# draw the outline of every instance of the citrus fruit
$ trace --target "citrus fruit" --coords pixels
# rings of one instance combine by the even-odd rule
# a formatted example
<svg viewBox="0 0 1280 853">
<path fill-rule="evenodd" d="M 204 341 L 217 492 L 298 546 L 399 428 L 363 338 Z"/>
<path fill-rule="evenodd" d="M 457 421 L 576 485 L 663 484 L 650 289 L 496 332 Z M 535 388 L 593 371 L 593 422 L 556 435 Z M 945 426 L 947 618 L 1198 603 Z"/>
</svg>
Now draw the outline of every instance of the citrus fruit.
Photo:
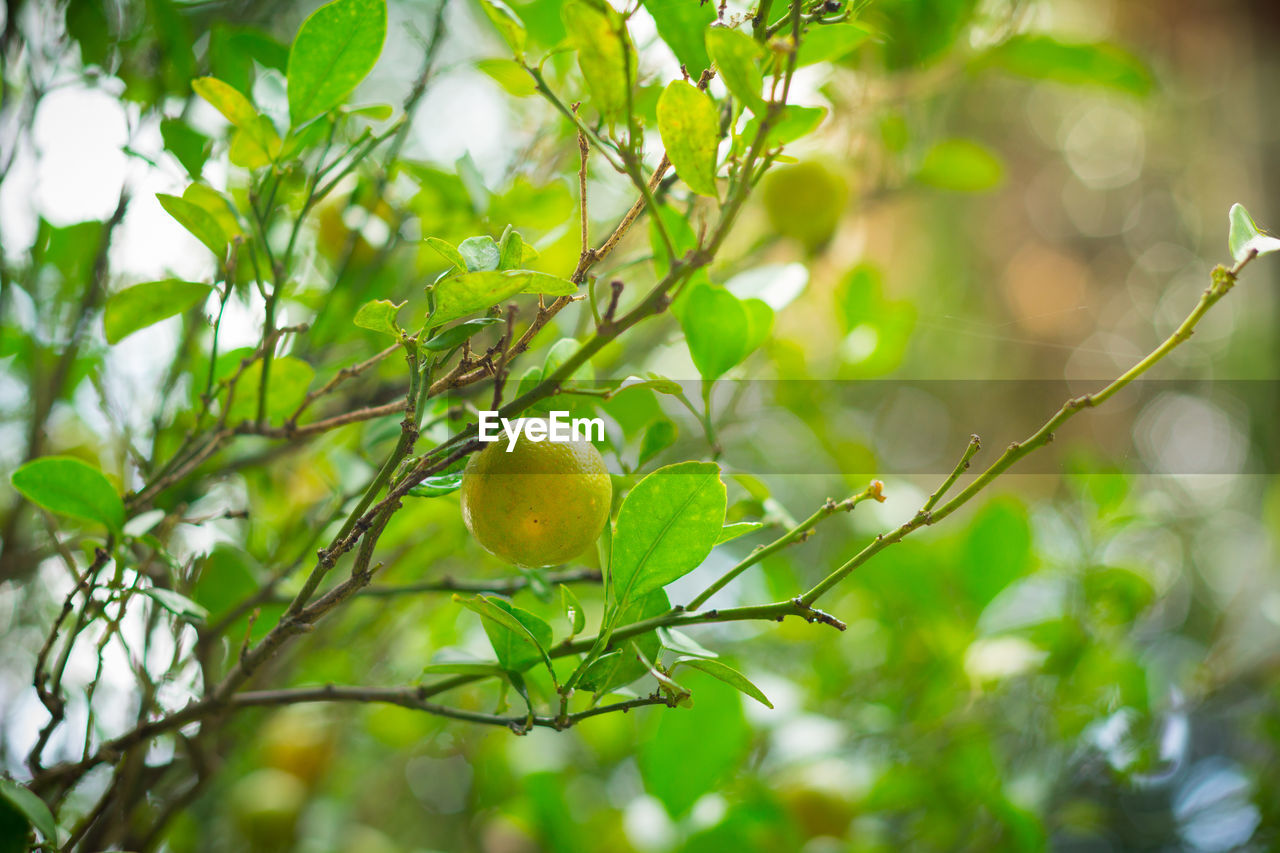
<svg viewBox="0 0 1280 853">
<path fill-rule="evenodd" d="M 612 493 L 611 481 L 601 455 L 589 441 L 530 441 L 522 431 L 510 453 L 505 437 L 472 456 L 465 468 L 460 492 L 463 517 L 468 529 L 483 548 L 500 557 L 527 568 L 562 564 L 581 553 L 593 543 L 609 518 Z"/>
</svg>

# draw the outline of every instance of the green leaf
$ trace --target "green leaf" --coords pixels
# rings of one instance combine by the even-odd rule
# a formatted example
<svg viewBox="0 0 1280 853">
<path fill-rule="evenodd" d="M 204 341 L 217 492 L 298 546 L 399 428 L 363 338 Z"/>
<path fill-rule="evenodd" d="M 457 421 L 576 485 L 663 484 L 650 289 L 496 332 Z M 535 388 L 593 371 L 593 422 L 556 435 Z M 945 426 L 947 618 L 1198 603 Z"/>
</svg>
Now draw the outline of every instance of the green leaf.
<svg viewBox="0 0 1280 853">
<path fill-rule="evenodd" d="M 978 569 L 962 573 L 959 578 L 961 588 L 973 605 L 975 612 L 986 606 L 1001 590 L 1033 568 L 1035 558 L 1031 528 L 1026 508 L 1013 498 L 998 498 L 987 503 L 970 522 L 959 557 L 964 564 Z"/>
<path fill-rule="evenodd" d="M 149 587 L 142 590 L 143 593 L 180 618 L 193 623 L 203 622 L 208 616 L 208 611 L 203 607 L 185 596 L 171 590 L 157 587 Z"/>
<path fill-rule="evenodd" d="M 387 29 L 387 13 L 385 0 L 337 0 L 319 8 L 304 21 L 290 49 L 287 74 L 287 89 L 290 118 L 294 127 L 336 106 L 365 78 L 376 62 L 381 52 Z"/>
<path fill-rule="evenodd" d="M 210 139 L 192 128 L 180 119 L 174 118 L 165 118 L 160 121 L 160 130 L 165 149 L 175 157 L 193 180 L 200 177 L 210 152 Z"/>
<path fill-rule="evenodd" d="M 250 168 L 256 168 L 269 164 L 281 151 L 281 141 L 274 127 L 268 119 L 260 114 L 249 100 L 236 88 L 214 77 L 202 77 L 192 81 L 192 89 L 225 116 L 237 130 L 232 139 L 231 150 L 231 159 L 234 164 Z"/>
<path fill-rule="evenodd" d="M 613 648 L 593 662 L 580 681 L 581 687 L 602 694 L 632 682 L 648 673 L 648 667 L 638 659 L 631 649 L 633 644 L 648 660 L 655 660 L 661 652 L 662 646 L 656 631 L 649 631 L 623 642 L 626 651 L 620 648 Z M 664 590 L 658 589 L 633 601 L 619 609 L 615 622 L 620 625 L 629 624 L 658 616 L 670 610 L 670 602 Z"/>
<path fill-rule="evenodd" d="M 353 319 L 354 324 L 360 327 L 399 338 L 403 332 L 396 322 L 396 315 L 405 302 L 397 304 L 387 300 L 374 300 L 363 305 L 357 312 Z"/>
<path fill-rule="evenodd" d="M 229 148 L 229 158 L 234 165 L 249 169 L 261 168 L 270 164 L 281 150 L 282 145 L 271 122 L 264 116 L 259 116 L 249 127 L 237 129 L 232 136 Z"/>
<path fill-rule="evenodd" d="M 716 544 L 719 545 L 756 531 L 764 527 L 763 522 L 737 522 L 724 525 L 718 538 Z"/>
<path fill-rule="evenodd" d="M 113 531 L 121 531 L 124 520 L 124 507 L 116 488 L 99 469 L 77 458 L 66 456 L 46 456 L 28 462 L 14 471 L 10 478 L 11 485 L 27 499 L 53 513 L 101 523 Z"/>
<path fill-rule="evenodd" d="M 44 840 L 54 844 L 58 842 L 57 827 L 53 815 L 40 797 L 25 787 L 11 780 L 0 777 L 0 796 L 15 808 L 42 835 Z"/>
<path fill-rule="evenodd" d="M 675 80 L 668 85 L 658 100 L 657 113 L 659 131 L 668 156 L 678 176 L 696 193 L 717 198 L 715 178 L 719 128 L 719 117 L 714 103 L 710 96 L 685 81 Z"/>
<path fill-rule="evenodd" d="M 508 230 L 502 240 L 500 247 L 500 259 L 498 268 L 504 270 L 520 268 L 523 264 L 526 245 L 518 231 Z"/>
<path fill-rule="evenodd" d="M 464 240 L 458 247 L 458 252 L 464 260 L 466 270 L 470 272 L 496 270 L 500 268 L 502 253 L 497 243 L 490 236 L 476 236 Z"/>
<path fill-rule="evenodd" d="M 642 4 L 652 17 L 658 33 L 687 71 L 690 77 L 696 80 L 709 65 L 708 48 L 704 43 L 704 34 L 710 25 L 716 21 L 716 5 L 712 2 L 690 2 L 686 0 L 642 0 Z"/>
<path fill-rule="evenodd" d="M 673 672 L 677 666 L 685 666 L 702 671 L 726 683 L 771 709 L 774 707 L 762 691 L 743 675 L 727 665 L 717 660 L 711 660 L 700 657 L 682 657 L 676 661 L 671 668 Z"/>
<path fill-rule="evenodd" d="M 586 628 L 586 617 L 585 612 L 577 596 L 570 587 L 564 584 L 560 584 L 562 607 L 571 628 L 570 636 L 575 636 Z"/>
<path fill-rule="evenodd" d="M 434 237 L 428 237 L 426 240 L 427 244 L 448 261 L 459 272 L 466 272 L 468 268 L 466 261 L 456 247 L 444 240 Z"/>
<path fill-rule="evenodd" d="M 502 667 L 509 672 L 522 672 L 542 660 L 550 672 L 551 664 L 545 650 L 551 645 L 552 631 L 551 626 L 539 617 L 496 597 L 479 595 L 472 598 L 464 598 L 455 594 L 454 600 L 482 616 L 483 626 Z"/>
<path fill-rule="evenodd" d="M 855 23 L 843 22 L 810 27 L 805 34 L 800 47 L 797 59 L 798 66 L 804 66 L 826 61 L 834 61 L 843 57 L 867 41 L 872 34 L 870 29 Z"/>
<path fill-rule="evenodd" d="M 705 794 L 722 789 L 721 785 L 739 766 L 751 747 L 752 735 L 744 716 L 741 699 L 736 691 L 705 673 L 691 673 L 683 681 L 693 692 L 694 704 L 691 709 L 665 711 L 650 718 L 649 725 L 637 738 L 636 759 L 646 791 L 658 800 L 673 817 L 681 817 Z M 721 850 L 726 848 L 714 846 L 705 849 Z"/>
<path fill-rule="evenodd" d="M 678 430 L 675 424 L 669 420 L 661 419 L 649 425 L 642 438 L 637 462 L 638 466 L 642 466 L 663 450 L 674 444 L 678 436 Z"/>
<path fill-rule="evenodd" d="M 997 156 L 976 142 L 965 139 L 952 139 L 939 142 L 929 150 L 914 178 L 921 183 L 942 189 L 960 192 L 984 192 L 997 187 L 1003 179 L 1003 165 Z"/>
<path fill-rule="evenodd" d="M 516 97 L 528 97 L 537 93 L 536 83 L 532 77 L 521 64 L 512 60 L 502 59 L 484 59 L 476 62 L 476 68 L 499 84 L 509 94 Z"/>
<path fill-rule="evenodd" d="M 1154 77 L 1143 61 L 1118 46 L 1107 43 L 1071 43 L 1060 41 L 1048 35 L 1027 34 L 1014 37 L 990 50 L 975 61 L 977 68 L 993 67 L 1012 74 L 1029 78 L 1050 80 L 1066 84 L 1102 87 L 1120 91 L 1135 96 L 1145 96 L 1154 88 Z"/>
<path fill-rule="evenodd" d="M 1233 259 L 1237 262 L 1243 261 L 1252 251 L 1259 256 L 1280 251 L 1280 239 L 1262 233 L 1246 209 L 1239 203 L 1232 205 L 1229 215 L 1230 230 L 1229 235 L 1229 246 Z"/>
<path fill-rule="evenodd" d="M 761 299 L 750 298 L 742 301 L 748 320 L 748 329 L 745 348 L 747 356 L 756 350 L 767 339 L 772 327 L 774 313 L 770 305 Z"/>
<path fill-rule="evenodd" d="M 482 9 L 513 53 L 518 59 L 523 60 L 527 36 L 523 23 L 507 5 L 499 0 L 478 0 Z"/>
<path fill-rule="evenodd" d="M 808 107 L 796 105 L 785 105 L 781 116 L 770 129 L 766 141 L 766 147 L 773 148 L 787 144 L 805 136 L 817 129 L 825 118 L 828 112 L 827 107 Z M 741 139 L 749 142 L 755 139 L 759 126 L 758 118 L 752 118 L 744 128 Z"/>
<path fill-rule="evenodd" d="M 592 97 L 592 102 L 610 126 L 625 117 L 629 91 L 634 86 L 637 57 L 620 15 L 610 7 L 596 8 L 578 0 L 571 0 L 562 6 L 562 15 L 570 43 L 578 54 L 578 64 Z"/>
<path fill-rule="evenodd" d="M 458 490 L 462 482 L 462 472 L 452 472 L 427 477 L 409 490 L 408 494 L 417 497 L 433 498 L 448 495 Z"/>
<path fill-rule="evenodd" d="M 695 365 L 704 379 L 715 380 L 742 361 L 747 355 L 752 319 L 743 303 L 725 288 L 699 283 L 689 292 L 682 319 L 688 346 Z"/>
<path fill-rule="evenodd" d="M 717 653 L 704 647 L 687 634 L 671 627 L 663 627 L 656 630 L 663 647 L 679 654 L 703 658 L 715 658 L 720 657 Z"/>
<path fill-rule="evenodd" d="M 542 369 L 541 376 L 548 377 L 555 372 L 580 349 L 581 345 L 576 338 L 567 337 L 558 339 L 548 350 Z M 577 368 L 568 378 L 579 380 L 589 380 L 594 378 L 594 373 L 589 360 Z"/>
<path fill-rule="evenodd" d="M 706 48 L 719 70 L 721 78 L 731 94 L 758 116 L 764 114 L 766 104 L 762 95 L 763 79 L 757 63 L 763 54 L 763 47 L 749 35 L 741 31 L 723 27 L 714 27 L 706 32 Z"/>
<path fill-rule="evenodd" d="M 485 327 L 502 322 L 499 318 L 486 317 L 470 320 L 444 330 L 426 341 L 423 346 L 426 350 L 435 352 L 450 350 L 458 346 Z"/>
<path fill-rule="evenodd" d="M 518 293 L 540 293 L 552 295 L 568 295 L 576 292 L 577 287 L 571 282 L 548 274 L 526 270 L 489 270 L 466 273 L 445 278 L 430 286 L 435 299 L 435 309 L 432 324 L 440 324 L 489 308 Z"/>
<path fill-rule="evenodd" d="M 650 372 L 645 378 L 631 376 L 624 380 L 618 390 L 649 388 L 660 393 L 676 396 L 683 393 L 683 389 L 676 381 Z"/>
<path fill-rule="evenodd" d="M 244 233 L 231 202 L 226 196 L 205 184 L 196 182 L 191 184 L 184 190 L 182 198 L 203 209 L 212 216 L 229 240 Z"/>
<path fill-rule="evenodd" d="M 201 303 L 207 298 L 211 289 L 209 285 L 172 279 L 135 285 L 112 295 L 105 303 L 103 314 L 104 333 L 108 344 L 115 344 L 137 331 L 167 318 L 180 314 Z"/>
<path fill-rule="evenodd" d="M 156 196 L 162 206 L 171 216 L 212 251 L 220 261 L 225 257 L 228 240 L 227 236 L 215 217 L 201 206 L 186 199 L 168 194 L 157 193 Z"/>
<path fill-rule="evenodd" d="M 394 115 L 394 108 L 388 104 L 369 104 L 369 105 L 345 107 L 341 109 L 342 113 L 348 116 L 364 118 L 376 122 L 386 121 Z"/>
<path fill-rule="evenodd" d="M 215 77 L 206 76 L 191 80 L 192 90 L 221 113 L 235 127 L 245 127 L 251 125 L 259 117 L 259 113 L 246 96 L 233 86 Z"/>
<path fill-rule="evenodd" d="M 727 502 L 726 489 L 719 476 L 720 470 L 715 463 L 685 462 L 661 468 L 642 479 L 625 498 L 620 509 L 612 542 L 610 580 L 619 606 L 662 587 L 697 568 L 713 548 L 723 525 Z"/>
</svg>

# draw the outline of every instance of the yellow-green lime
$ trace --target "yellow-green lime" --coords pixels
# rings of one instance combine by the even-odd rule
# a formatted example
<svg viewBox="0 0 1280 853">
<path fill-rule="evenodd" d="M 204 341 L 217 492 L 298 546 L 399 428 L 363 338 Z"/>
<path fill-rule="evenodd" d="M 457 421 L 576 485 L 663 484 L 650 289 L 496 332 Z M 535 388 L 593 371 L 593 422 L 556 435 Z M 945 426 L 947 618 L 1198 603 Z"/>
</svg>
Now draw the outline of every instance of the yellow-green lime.
<svg viewBox="0 0 1280 853">
<path fill-rule="evenodd" d="M 471 458 L 465 468 L 460 493 L 463 518 L 470 532 L 485 549 L 499 557 L 525 567 L 541 567 L 562 564 L 582 553 L 595 541 L 609 517 L 613 486 L 602 457 L 590 441 L 530 441 L 522 431 L 510 453 L 505 439 L 490 444 Z"/>
</svg>

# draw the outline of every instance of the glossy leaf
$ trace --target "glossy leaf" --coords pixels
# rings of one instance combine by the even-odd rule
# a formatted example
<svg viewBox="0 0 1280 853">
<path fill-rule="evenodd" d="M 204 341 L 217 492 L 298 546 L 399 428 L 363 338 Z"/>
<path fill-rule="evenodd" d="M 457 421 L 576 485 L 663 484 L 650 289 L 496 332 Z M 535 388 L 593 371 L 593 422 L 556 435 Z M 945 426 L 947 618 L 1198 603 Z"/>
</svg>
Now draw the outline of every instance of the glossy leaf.
<svg viewBox="0 0 1280 853">
<path fill-rule="evenodd" d="M 763 49 L 757 41 L 745 32 L 724 27 L 713 27 L 706 32 L 706 47 L 720 74 L 721 78 L 731 94 L 758 116 L 764 114 L 766 103 L 762 95 L 763 79 L 757 63 L 763 55 Z"/>
<path fill-rule="evenodd" d="M 408 491 L 411 496 L 431 498 L 444 496 L 455 492 L 460 488 L 462 481 L 462 472 L 452 472 L 427 477 Z"/>
<path fill-rule="evenodd" d="M 381 52 L 387 29 L 387 13 L 385 0 L 335 0 L 312 13 L 302 24 L 290 50 L 287 75 L 287 89 L 290 119 L 295 127 L 341 103 L 372 69 Z"/>
<path fill-rule="evenodd" d="M 167 212 L 200 241 L 220 260 L 225 257 L 228 239 L 225 233 L 215 217 L 201 206 L 183 198 L 166 194 L 157 193 L 156 197 Z"/>
<path fill-rule="evenodd" d="M 1233 259 L 1237 262 L 1244 260 L 1249 254 L 1255 252 L 1258 256 L 1280 251 L 1280 239 L 1261 233 L 1248 211 L 1239 203 L 1232 206 L 1229 215 L 1229 248 Z"/>
<path fill-rule="evenodd" d="M 103 314 L 104 334 L 109 345 L 117 343 L 135 332 L 167 318 L 180 314 L 201 303 L 208 297 L 211 289 L 209 285 L 172 279 L 135 285 L 110 296 L 105 303 Z"/>
<path fill-rule="evenodd" d="M 619 511 L 612 543 L 610 580 L 614 588 L 615 601 L 624 604 L 681 577 L 700 565 L 714 546 L 723 525 L 726 506 L 726 490 L 716 463 L 684 462 L 662 468 L 643 478 L 625 498 Z"/>
<path fill-rule="evenodd" d="M 124 521 L 124 507 L 116 488 L 99 469 L 77 458 L 66 456 L 45 456 L 24 464 L 12 473 L 10 481 L 14 488 L 29 500 L 53 513 L 101 523 L 113 531 L 120 531 Z"/>
<path fill-rule="evenodd" d="M 720 680 L 771 709 L 774 707 L 763 692 L 743 675 L 727 665 L 717 660 L 711 660 L 701 657 L 682 657 L 671 667 L 673 672 L 678 665 L 696 669 L 706 673 Z"/>
<path fill-rule="evenodd" d="M 719 116 L 712 98 L 684 80 L 671 81 L 660 97 L 657 106 L 658 127 L 667 154 L 678 176 L 696 193 L 717 198 L 715 178 L 719 128 Z"/>
<path fill-rule="evenodd" d="M 393 303 L 388 300 L 375 300 L 365 304 L 358 310 L 353 319 L 354 324 L 360 327 L 394 337 L 399 338 L 402 332 L 396 321 L 396 315 L 405 302 Z"/>
<path fill-rule="evenodd" d="M 435 311 L 432 324 L 445 323 L 491 307 L 518 293 L 541 293 L 551 295 L 568 295 L 577 291 L 572 282 L 548 274 L 525 270 L 489 270 L 467 273 L 442 279 L 430 287 L 435 298 Z"/>
<path fill-rule="evenodd" d="M 157 587 L 149 587 L 142 590 L 143 594 L 153 599 L 167 610 L 180 618 L 193 623 L 203 622 L 208 616 L 208 611 L 203 607 L 185 596 L 171 590 Z"/>
<path fill-rule="evenodd" d="M 463 258 L 466 270 L 471 272 L 496 270 L 500 268 L 500 263 L 502 256 L 501 250 L 497 243 L 491 237 L 485 236 L 469 237 L 457 246 L 459 255 Z"/>
</svg>

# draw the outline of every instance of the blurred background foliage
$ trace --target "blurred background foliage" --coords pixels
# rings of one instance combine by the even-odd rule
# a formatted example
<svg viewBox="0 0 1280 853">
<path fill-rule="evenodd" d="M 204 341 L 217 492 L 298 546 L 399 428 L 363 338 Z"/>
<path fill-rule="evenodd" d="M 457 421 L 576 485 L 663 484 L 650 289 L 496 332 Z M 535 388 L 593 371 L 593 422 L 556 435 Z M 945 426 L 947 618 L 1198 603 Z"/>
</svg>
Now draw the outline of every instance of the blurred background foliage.
<svg viewBox="0 0 1280 853">
<path fill-rule="evenodd" d="M 1280 846 L 1280 610 L 1276 271 L 1260 265 L 1159 375 L 1206 381 L 1174 391 L 1128 392 L 1059 435 L 1047 473 L 1008 476 L 990 497 L 860 569 L 825 605 L 850 625 L 844 635 L 800 623 L 709 626 L 688 632 L 742 669 L 773 701 L 772 711 L 695 672 L 693 708 L 600 716 L 566 733 L 493 731 L 389 706 L 312 707 L 241 713 L 223 745 L 223 772 L 173 821 L 166 850 L 529 851 L 1251 850 Z M 1052 413 L 1065 387 L 1112 377 L 1170 332 L 1225 256 L 1225 209 L 1239 199 L 1263 222 L 1280 223 L 1279 11 L 1267 0 L 869 0 L 845 29 L 810 45 L 794 100 L 831 110 L 821 128 L 787 148 L 797 162 L 771 172 L 708 276 L 743 297 L 761 297 L 777 312 L 772 337 L 720 387 L 731 520 L 798 517 L 883 475 L 890 501 L 837 517 L 807 542 L 771 557 L 713 600 L 720 605 L 791 597 L 918 506 L 974 429 L 913 380 L 944 380 L 997 419 L 987 455 Z M 190 93 L 190 78 L 209 72 L 279 108 L 287 43 L 312 3 L 35 2 L 9 2 L 4 21 L 0 466 L 51 451 L 82 456 L 115 475 L 152 425 L 191 409 L 199 388 L 181 377 L 157 400 L 169 357 L 205 324 L 205 305 L 108 348 L 95 326 L 71 341 L 88 277 L 105 261 L 113 289 L 164 275 L 207 279 L 212 265 L 153 198 L 199 177 L 235 195 L 246 191 L 219 144 L 221 118 Z M 535 267 L 562 274 L 577 262 L 576 140 L 518 70 L 478 5 L 392 0 L 387 48 L 354 103 L 401 103 L 411 89 L 439 14 L 444 28 L 436 71 L 397 160 L 361 170 L 317 215 L 310 253 L 280 322 L 310 321 L 313 331 L 292 343 L 299 388 L 385 346 L 349 320 L 372 298 L 409 299 L 407 314 L 425 309 L 421 286 L 443 267 L 422 236 L 457 241 L 514 224 L 541 252 Z M 359 487 L 397 433 L 395 423 L 374 421 L 294 446 L 249 438 L 165 498 L 202 522 L 176 530 L 171 551 L 201 568 L 192 596 L 217 618 L 291 555 L 307 556 L 339 497 Z M 439 595 L 360 600 L 291 650 L 274 670 L 274 683 L 409 683 L 446 646 L 488 655 L 480 622 Z M 27 681 L 33 658 L 69 582 L 52 559 L 31 576 L 0 575 L 0 766 L 17 775 L 43 714 Z M 467 537 L 454 497 L 411 502 L 382 537 L 385 584 L 509 573 Z M 707 454 L 699 424 L 671 399 L 642 391 L 609 400 L 611 466 L 618 472 Z M 600 355 L 596 375 L 697 377 L 675 319 L 663 316 Z M 711 4 L 652 2 L 632 19 L 642 57 L 639 108 L 649 116 L 677 60 L 659 37 L 673 13 L 715 17 Z M 117 732 L 133 713 L 127 658 L 109 655 L 96 726 Z M 590 175 L 592 218 L 601 230 L 632 202 L 624 181 L 600 168 Z M 40 515 L 5 495 L 5 553 L 35 546 L 47 535 Z M 558 2 L 513 3 L 539 52 L 564 39 Z M 224 350 L 254 345 L 263 305 L 250 290 L 230 303 Z M 639 228 L 611 270 L 636 294 L 652 279 L 648 235 Z M 743 537 L 669 591 L 679 602 L 765 539 Z M 382 403 L 397 393 L 402 367 L 391 358 L 362 381 L 357 403 Z M 570 308 L 539 337 L 530 365 L 590 316 Z M 533 584 L 517 601 L 563 628 L 558 602 Z M 735 385 L 773 413 L 767 430 L 733 411 Z M 825 382 L 873 387 L 872 403 L 852 407 Z M 102 239 L 126 183 L 133 199 L 110 244 Z M 494 708 L 493 686 L 459 690 L 459 704 Z M 191 684 L 160 684 L 167 707 L 185 703 Z M 1249 380 L 1245 405 L 1209 380 Z M 547 68 L 569 80 L 570 56 L 556 54 Z M 29 434 L 34 411 L 49 414 L 45 433 Z M 601 597 L 577 587 L 594 621 Z"/>
</svg>

